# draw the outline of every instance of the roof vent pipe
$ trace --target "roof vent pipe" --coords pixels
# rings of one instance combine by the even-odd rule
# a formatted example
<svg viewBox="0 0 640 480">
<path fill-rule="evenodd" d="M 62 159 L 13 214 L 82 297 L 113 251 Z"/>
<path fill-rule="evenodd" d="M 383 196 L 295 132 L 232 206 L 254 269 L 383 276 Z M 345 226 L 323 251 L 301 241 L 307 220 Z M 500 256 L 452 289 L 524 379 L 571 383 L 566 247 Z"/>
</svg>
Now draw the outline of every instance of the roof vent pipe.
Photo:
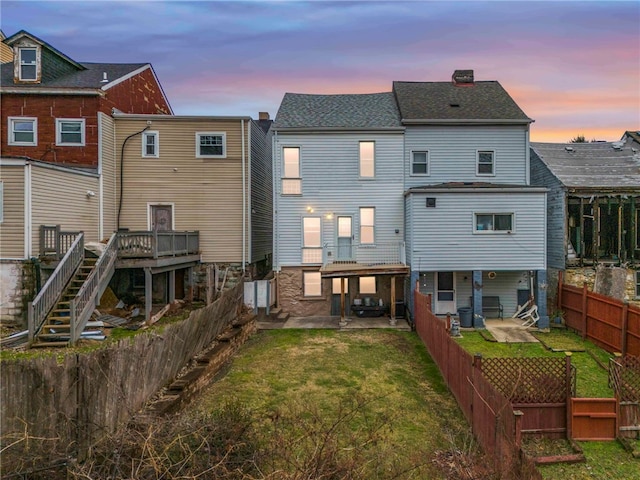
<svg viewBox="0 0 640 480">
<path fill-rule="evenodd" d="M 101 83 L 108 83 L 109 81 L 107 77 L 107 72 L 103 72 L 103 77 L 101 81 Z"/>
</svg>

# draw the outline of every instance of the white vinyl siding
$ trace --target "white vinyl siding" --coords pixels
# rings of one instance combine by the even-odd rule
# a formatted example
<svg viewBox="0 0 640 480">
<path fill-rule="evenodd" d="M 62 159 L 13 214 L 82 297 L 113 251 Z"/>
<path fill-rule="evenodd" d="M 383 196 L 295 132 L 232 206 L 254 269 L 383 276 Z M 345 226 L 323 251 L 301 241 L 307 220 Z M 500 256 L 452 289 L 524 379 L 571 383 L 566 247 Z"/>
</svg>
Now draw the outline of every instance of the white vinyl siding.
<svg viewBox="0 0 640 480">
<path fill-rule="evenodd" d="M 305 297 L 320 297 L 322 294 L 322 281 L 320 272 L 303 272 L 303 292 Z"/>
<path fill-rule="evenodd" d="M 302 222 L 303 230 L 303 235 L 302 264 L 322 264 L 321 232 L 321 217 L 304 217 Z"/>
<path fill-rule="evenodd" d="M 360 210 L 360 244 L 375 244 L 375 208 L 366 207 L 362 207 Z"/>
<path fill-rule="evenodd" d="M 145 131 L 142 136 L 142 157 L 152 157 L 156 158 L 159 157 L 159 133 L 156 131 Z"/>
<path fill-rule="evenodd" d="M 403 139 L 401 131 L 369 135 L 376 143 L 376 178 L 365 181 L 353 181 L 359 177 L 359 142 L 362 137 L 360 133 L 292 134 L 278 133 L 275 147 L 274 172 L 276 192 L 274 209 L 276 216 L 274 230 L 274 267 L 300 266 L 300 250 L 302 243 L 301 217 L 308 215 L 308 207 L 312 207 L 317 215 L 322 217 L 322 245 L 336 245 L 338 237 L 338 218 L 351 217 L 355 244 L 359 241 L 359 207 L 375 207 L 375 244 L 389 244 L 403 241 L 404 224 L 403 215 L 403 172 L 399 154 L 403 148 Z M 281 184 L 283 161 L 283 147 L 299 145 L 301 152 L 301 172 L 304 179 L 304 196 L 282 195 Z"/>
<path fill-rule="evenodd" d="M 359 159 L 360 171 L 360 178 L 371 178 L 375 177 L 375 142 L 371 141 L 360 141 L 359 144 L 359 149 L 360 155 Z"/>
<path fill-rule="evenodd" d="M 527 153 L 528 155 L 527 126 L 408 126 L 405 133 L 405 188 L 424 186 L 428 184 L 438 184 L 450 182 L 477 182 L 480 178 L 477 174 L 477 151 L 486 149 L 494 151 L 496 162 L 494 171 L 495 175 L 485 180 L 494 183 L 517 185 L 526 185 L 528 172 Z M 429 177 L 411 175 L 412 162 L 411 155 L 412 151 L 429 151 Z"/>
<path fill-rule="evenodd" d="M 56 121 L 56 145 L 61 146 L 85 146 L 85 119 L 59 118 Z"/>
<path fill-rule="evenodd" d="M 226 132 L 196 132 L 196 158 L 226 158 Z"/>
<path fill-rule="evenodd" d="M 546 192 L 481 192 L 475 191 L 466 192 L 413 193 L 407 196 L 406 201 L 412 213 L 407 227 L 410 240 L 412 265 L 421 265 L 420 270 L 443 271 L 470 270 L 546 270 Z M 506 204 L 513 212 L 514 232 L 510 234 L 488 235 L 476 235 L 473 226 L 475 212 L 501 212 Z M 425 197 L 435 197 L 437 207 L 426 208 Z"/>
<path fill-rule="evenodd" d="M 6 258 L 21 259 L 25 257 L 25 166 L 21 165 L 19 166 L 0 166 L 0 176 L 3 180 L 0 183 L 2 190 L 2 223 L 0 227 L 0 258 Z"/>
<path fill-rule="evenodd" d="M 283 147 L 283 161 L 282 192 L 283 195 L 298 195 L 302 194 L 300 168 L 300 147 Z"/>
<path fill-rule="evenodd" d="M 25 146 L 33 146 L 37 145 L 37 118 L 33 117 L 8 117 L 8 145 Z"/>
</svg>

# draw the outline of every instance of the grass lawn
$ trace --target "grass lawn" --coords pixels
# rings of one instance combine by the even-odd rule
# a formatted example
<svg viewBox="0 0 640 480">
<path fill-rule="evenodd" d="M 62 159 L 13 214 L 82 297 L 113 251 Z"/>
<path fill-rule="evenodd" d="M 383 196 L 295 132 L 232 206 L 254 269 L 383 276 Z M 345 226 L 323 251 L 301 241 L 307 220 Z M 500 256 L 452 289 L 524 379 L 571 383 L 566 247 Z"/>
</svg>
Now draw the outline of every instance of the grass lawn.
<svg viewBox="0 0 640 480">
<path fill-rule="evenodd" d="M 310 433 L 321 436 L 339 430 L 341 438 L 336 441 L 341 455 L 358 449 L 364 466 L 357 478 L 391 478 L 440 479 L 455 477 L 442 464 L 452 462 L 433 462 L 438 458 L 451 458 L 451 452 L 474 458 L 476 448 L 471 440 L 469 427 L 442 380 L 437 367 L 415 333 L 381 330 L 338 331 L 334 330 L 295 330 L 287 329 L 260 332 L 243 345 L 226 372 L 200 396 L 194 407 L 203 412 L 211 411 L 221 405 L 232 403 L 242 405 L 254 412 L 265 430 L 272 430 L 267 439 L 277 446 L 281 441 L 291 451 L 279 468 L 294 468 L 306 456 L 328 445 L 309 444 Z M 273 427 L 274 418 L 280 419 L 289 418 L 284 433 Z"/>
<path fill-rule="evenodd" d="M 555 350 L 561 350 L 566 349 L 571 352 L 572 362 L 577 371 L 576 388 L 578 397 L 609 398 L 614 396 L 613 391 L 608 385 L 608 372 L 600 367 L 589 352 L 594 355 L 606 366 L 608 362 L 609 354 L 588 341 L 582 341 L 581 337 L 565 330 L 554 329 L 549 333 L 537 333 L 544 343 Z M 485 357 L 565 357 L 564 351 L 551 351 L 540 343 L 501 343 L 487 341 L 480 333 L 473 331 L 464 331 L 461 338 L 456 339 L 462 347 L 471 353 L 480 353 Z"/>
</svg>

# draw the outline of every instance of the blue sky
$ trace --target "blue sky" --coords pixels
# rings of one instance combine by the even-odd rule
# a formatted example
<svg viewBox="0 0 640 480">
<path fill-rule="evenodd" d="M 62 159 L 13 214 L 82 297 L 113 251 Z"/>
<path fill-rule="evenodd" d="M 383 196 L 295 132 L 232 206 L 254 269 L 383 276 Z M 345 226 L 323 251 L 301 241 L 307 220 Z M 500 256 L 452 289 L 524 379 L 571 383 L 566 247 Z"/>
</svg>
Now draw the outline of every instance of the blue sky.
<svg viewBox="0 0 640 480">
<path fill-rule="evenodd" d="M 366 93 L 390 91 L 392 81 L 449 81 L 454 69 L 474 69 L 476 80 L 498 80 L 534 122 L 531 140 L 564 142 L 579 134 L 602 140 L 618 140 L 625 130 L 640 129 L 640 2 L 568 1 L 469 1 L 365 1 L 309 2 L 275 1 L 228 2 L 216 1 L 19 1 L 3 0 L 0 6 L 0 26 L 7 37 L 23 28 L 79 62 L 151 62 L 177 115 L 250 115 L 256 119 L 258 111 L 268 111 L 274 118 L 284 93 Z"/>
</svg>

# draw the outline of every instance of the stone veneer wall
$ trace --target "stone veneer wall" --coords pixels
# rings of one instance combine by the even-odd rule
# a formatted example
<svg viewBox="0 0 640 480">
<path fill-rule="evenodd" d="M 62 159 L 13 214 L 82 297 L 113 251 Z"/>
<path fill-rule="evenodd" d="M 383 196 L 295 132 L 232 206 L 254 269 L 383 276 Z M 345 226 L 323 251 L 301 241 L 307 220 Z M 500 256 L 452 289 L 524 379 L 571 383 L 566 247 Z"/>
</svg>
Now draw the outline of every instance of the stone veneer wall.
<svg viewBox="0 0 640 480">
<path fill-rule="evenodd" d="M 33 262 L 20 260 L 2 260 L 0 263 L 0 322 L 5 324 L 20 325 L 26 327 L 27 323 L 26 319 L 28 302 L 35 296 L 36 280 L 35 270 Z"/>
</svg>

